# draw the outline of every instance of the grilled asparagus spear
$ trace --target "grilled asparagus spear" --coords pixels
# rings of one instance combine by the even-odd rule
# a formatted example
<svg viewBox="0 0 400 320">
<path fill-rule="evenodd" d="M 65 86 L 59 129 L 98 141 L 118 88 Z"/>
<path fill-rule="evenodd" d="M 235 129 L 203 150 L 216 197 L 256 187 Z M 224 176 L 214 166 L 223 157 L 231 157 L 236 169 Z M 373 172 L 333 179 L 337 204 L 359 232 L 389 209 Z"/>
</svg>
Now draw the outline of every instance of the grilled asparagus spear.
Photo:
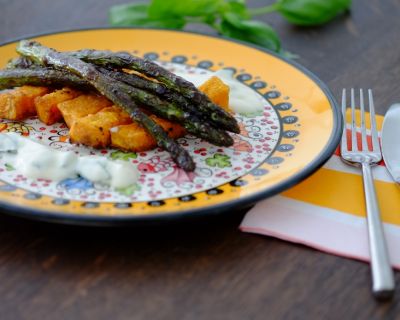
<svg viewBox="0 0 400 320">
<path fill-rule="evenodd" d="M 130 96 L 139 103 L 144 105 L 157 115 L 180 124 L 190 133 L 214 144 L 218 146 L 231 146 L 234 142 L 230 135 L 223 130 L 214 127 L 204 121 L 200 120 L 195 113 L 192 113 L 182 110 L 176 102 L 170 102 L 162 100 L 158 96 L 138 88 L 140 86 L 148 88 L 151 84 L 147 83 L 145 79 L 137 79 L 128 74 L 103 68 L 99 68 L 100 71 L 114 79 L 125 82 L 135 87 L 131 87 Z"/>
<path fill-rule="evenodd" d="M 131 98 L 130 94 L 132 87 L 124 83 L 115 80 L 97 70 L 95 66 L 84 62 L 67 54 L 58 52 L 52 49 L 45 47 L 34 41 L 22 40 L 17 47 L 17 52 L 40 64 L 54 67 L 61 70 L 66 70 L 75 74 L 88 82 L 102 94 L 129 113 L 132 118 L 144 126 L 155 139 L 158 145 L 168 151 L 178 166 L 187 171 L 193 171 L 195 168 L 195 164 L 188 152 L 181 147 L 176 141 L 169 137 L 165 131 L 149 117 L 144 113 L 140 109 L 137 105 Z"/>
<path fill-rule="evenodd" d="M 87 82 L 75 75 L 70 73 L 52 69 L 42 68 L 36 69 L 12 69 L 0 70 L 0 90 L 24 85 L 47 86 L 64 86 L 75 87 L 81 89 L 90 89 L 92 86 Z"/>
<path fill-rule="evenodd" d="M 27 58 L 22 56 L 19 56 L 19 57 L 9 60 L 6 66 L 6 69 L 14 69 L 18 68 L 25 69 L 34 68 L 38 67 L 38 66 L 34 64 L 34 62 Z"/>
<path fill-rule="evenodd" d="M 164 84 L 153 81 L 133 73 L 131 74 L 119 70 L 102 67 L 98 67 L 98 70 L 104 73 L 110 73 L 108 74 L 117 80 L 124 82 L 137 88 L 145 90 L 156 94 L 163 97 L 172 93 L 173 93 L 180 97 L 184 99 L 184 97 L 168 89 Z M 172 100 L 174 99 L 169 99 Z"/>
<path fill-rule="evenodd" d="M 87 62 L 107 67 L 125 68 L 135 70 L 144 74 L 147 76 L 152 77 L 163 83 L 168 88 L 180 93 L 195 104 L 202 113 L 207 114 L 212 121 L 217 123 L 223 129 L 236 133 L 240 133 L 240 129 L 234 117 L 218 106 L 210 101 L 208 97 L 197 89 L 192 83 L 178 76 L 158 65 L 152 62 L 132 55 L 126 52 L 119 52 L 88 50 L 90 49 L 73 52 L 71 54 L 76 57 Z"/>
<path fill-rule="evenodd" d="M 208 123 L 209 122 L 218 128 L 218 122 L 213 122 L 210 118 L 203 114 L 186 98 L 181 94 L 175 91 L 168 89 L 164 84 L 147 79 L 140 76 L 136 74 L 129 74 L 125 72 L 121 71 L 113 70 L 106 68 L 99 67 L 99 70 L 106 73 L 110 73 L 110 75 L 117 80 L 122 81 L 133 86 L 138 88 L 143 89 L 156 94 L 162 97 L 171 102 L 176 104 L 186 111 L 196 115 L 197 117 L 202 118 L 207 118 Z"/>
</svg>

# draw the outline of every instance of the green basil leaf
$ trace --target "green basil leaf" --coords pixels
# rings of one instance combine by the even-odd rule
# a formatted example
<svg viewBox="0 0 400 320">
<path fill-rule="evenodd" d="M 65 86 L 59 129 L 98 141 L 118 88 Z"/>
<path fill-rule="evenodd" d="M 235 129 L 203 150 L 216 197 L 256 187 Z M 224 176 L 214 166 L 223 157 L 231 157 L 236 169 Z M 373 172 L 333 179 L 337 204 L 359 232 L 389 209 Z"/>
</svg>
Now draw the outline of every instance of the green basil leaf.
<svg viewBox="0 0 400 320">
<path fill-rule="evenodd" d="M 249 19 L 250 17 L 250 15 L 247 8 L 246 3 L 244 0 L 232 0 L 227 2 L 227 5 L 224 11 L 233 13 L 238 16 L 244 19 Z"/>
<path fill-rule="evenodd" d="M 341 13 L 349 9 L 352 0 L 279 0 L 277 4 L 277 9 L 290 23 L 303 26 L 309 26 L 320 25 L 328 22 Z"/>
<path fill-rule="evenodd" d="M 242 20 L 240 16 L 227 12 L 229 13 L 224 14 L 222 20 L 220 27 L 220 33 L 226 36 L 242 40 L 256 44 L 276 52 L 280 52 L 280 43 L 279 38 L 275 31 L 268 25 L 262 22 L 258 21 Z"/>
<path fill-rule="evenodd" d="M 217 16 L 215 15 L 210 14 L 210 15 L 203 16 L 201 20 L 202 22 L 211 26 L 213 26 L 215 23 L 217 19 Z"/>
<path fill-rule="evenodd" d="M 179 17 L 189 16 L 192 17 L 199 17 L 209 15 L 217 12 L 219 8 L 223 2 L 222 0 L 184 0 L 186 1 L 178 0 L 153 0 L 149 7 L 149 16 L 152 18 Z"/>
<path fill-rule="evenodd" d="M 112 7 L 109 12 L 109 21 L 111 25 L 116 26 L 138 26 L 153 27 L 168 28 L 179 29 L 183 28 L 185 24 L 185 20 L 183 18 L 165 19 L 153 19 L 148 16 L 149 5 L 140 3 L 129 4 L 117 5 Z"/>
</svg>

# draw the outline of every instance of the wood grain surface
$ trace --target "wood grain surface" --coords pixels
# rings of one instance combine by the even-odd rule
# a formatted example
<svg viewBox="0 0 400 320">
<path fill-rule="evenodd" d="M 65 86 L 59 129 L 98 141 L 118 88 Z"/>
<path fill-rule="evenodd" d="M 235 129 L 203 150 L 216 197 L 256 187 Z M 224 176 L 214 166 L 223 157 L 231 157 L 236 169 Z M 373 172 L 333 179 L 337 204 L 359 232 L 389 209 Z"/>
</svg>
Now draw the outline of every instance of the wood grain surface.
<svg viewBox="0 0 400 320">
<path fill-rule="evenodd" d="M 0 319 L 258 319 L 400 319 L 399 289 L 392 302 L 380 304 L 374 301 L 370 293 L 370 270 L 367 264 L 332 256 L 301 246 L 262 236 L 246 234 L 239 231 L 238 226 L 245 211 L 241 210 L 209 219 L 176 222 L 155 226 L 115 229 L 72 227 L 35 222 L 0 215 Z M 379 113 L 383 114 L 391 103 L 400 101 L 400 0 L 354 0 L 352 12 L 323 27 L 307 29 L 290 26 L 276 15 L 262 17 L 277 29 L 287 50 L 300 55 L 299 62 L 319 76 L 337 97 L 342 87 L 370 87 L 374 89 L 375 101 Z M 56 1 L 0 0 L 0 42 L 31 34 L 84 27 L 107 26 L 107 8 L 124 0 L 60 0 Z M 203 27 L 190 26 L 191 30 L 213 32 Z M 252 6 L 261 5 L 268 1 L 249 1 Z M 396 273 L 397 284 L 400 285 L 400 273 Z"/>
</svg>

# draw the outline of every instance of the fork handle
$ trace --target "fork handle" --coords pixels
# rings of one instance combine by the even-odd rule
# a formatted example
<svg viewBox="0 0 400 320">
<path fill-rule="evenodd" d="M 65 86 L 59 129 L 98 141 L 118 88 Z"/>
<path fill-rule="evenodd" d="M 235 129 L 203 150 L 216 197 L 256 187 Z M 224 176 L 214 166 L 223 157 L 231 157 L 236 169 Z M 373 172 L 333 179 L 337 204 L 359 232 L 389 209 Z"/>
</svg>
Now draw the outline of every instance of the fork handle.
<svg viewBox="0 0 400 320">
<path fill-rule="evenodd" d="M 372 289 L 374 296 L 378 299 L 386 299 L 392 297 L 394 292 L 395 286 L 393 271 L 391 267 L 382 224 L 381 221 L 374 183 L 370 164 L 366 163 L 362 163 L 363 180 L 365 200 L 367 213 L 367 218 L 369 241 L 371 263 L 372 281 Z"/>
</svg>

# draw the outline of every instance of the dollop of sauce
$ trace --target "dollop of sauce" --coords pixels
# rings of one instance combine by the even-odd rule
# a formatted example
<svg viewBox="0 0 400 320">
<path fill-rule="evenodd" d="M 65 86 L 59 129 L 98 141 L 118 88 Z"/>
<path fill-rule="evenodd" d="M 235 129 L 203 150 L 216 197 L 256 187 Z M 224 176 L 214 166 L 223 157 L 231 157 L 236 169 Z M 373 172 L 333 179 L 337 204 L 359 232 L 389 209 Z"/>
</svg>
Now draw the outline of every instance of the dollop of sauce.
<svg viewBox="0 0 400 320">
<path fill-rule="evenodd" d="M 173 71 L 179 76 L 193 83 L 197 87 L 198 87 L 213 76 L 219 77 L 224 83 L 230 87 L 229 98 L 229 106 L 234 112 L 246 115 L 260 114 L 264 108 L 264 103 L 262 97 L 252 89 L 234 78 L 234 71 L 227 69 L 222 69 L 212 73 L 198 74 L 181 71 Z"/>
<path fill-rule="evenodd" d="M 10 164 L 19 172 L 25 176 L 32 179 L 43 178 L 58 181 L 79 176 L 83 177 L 95 183 L 100 183 L 115 188 L 125 188 L 135 183 L 138 179 L 139 174 L 136 167 L 130 162 L 119 160 L 111 160 L 102 156 L 80 156 L 71 151 L 62 151 L 56 150 L 27 138 L 25 138 L 16 133 L 2 133 L 0 136 L 0 154 L 6 163 Z"/>
</svg>

